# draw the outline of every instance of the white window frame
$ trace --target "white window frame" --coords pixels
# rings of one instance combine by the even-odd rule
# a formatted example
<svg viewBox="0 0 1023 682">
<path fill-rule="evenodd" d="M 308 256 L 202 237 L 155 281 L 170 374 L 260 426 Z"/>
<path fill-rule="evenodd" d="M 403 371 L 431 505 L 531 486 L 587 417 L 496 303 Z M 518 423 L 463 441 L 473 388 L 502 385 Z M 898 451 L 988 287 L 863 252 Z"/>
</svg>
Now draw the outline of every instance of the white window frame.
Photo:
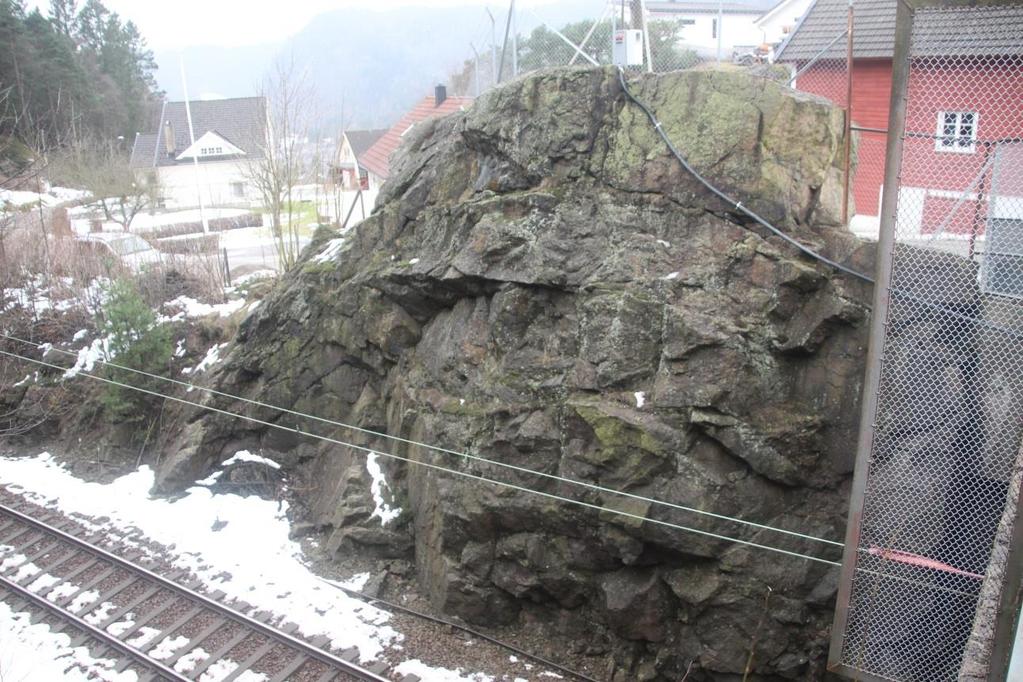
<svg viewBox="0 0 1023 682">
<path fill-rule="evenodd" d="M 939 152 L 969 154 L 975 153 L 976 149 L 977 132 L 979 123 L 979 111 L 937 111 L 935 150 Z M 954 134 L 950 136 L 945 133 L 945 118 L 950 115 L 955 116 L 955 129 Z M 972 128 L 969 135 L 961 135 L 964 115 L 972 115 Z M 964 140 L 970 140 L 968 145 L 959 144 Z M 945 143 L 951 138 L 951 144 Z"/>
</svg>

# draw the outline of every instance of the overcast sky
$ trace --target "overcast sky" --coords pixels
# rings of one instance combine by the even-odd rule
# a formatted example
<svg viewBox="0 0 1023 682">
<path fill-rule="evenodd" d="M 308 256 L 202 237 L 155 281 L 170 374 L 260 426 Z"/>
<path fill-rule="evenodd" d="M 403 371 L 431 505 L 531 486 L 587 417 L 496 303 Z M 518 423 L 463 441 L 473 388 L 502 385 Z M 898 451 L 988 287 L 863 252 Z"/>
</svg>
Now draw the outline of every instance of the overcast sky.
<svg viewBox="0 0 1023 682">
<path fill-rule="evenodd" d="M 280 41 L 298 32 L 315 16 L 322 12 L 354 6 L 378 9 L 389 9 L 410 5 L 459 6 L 500 7 L 503 13 L 508 3 L 500 0 L 372 0 L 103 0 L 106 7 L 135 22 L 151 48 L 170 49 L 199 45 L 238 46 Z M 553 0 L 516 0 L 521 6 L 548 5 Z M 46 13 L 50 0 L 29 0 L 28 7 L 39 7 Z M 600 9 L 603 0 L 593 0 L 595 7 Z"/>
</svg>

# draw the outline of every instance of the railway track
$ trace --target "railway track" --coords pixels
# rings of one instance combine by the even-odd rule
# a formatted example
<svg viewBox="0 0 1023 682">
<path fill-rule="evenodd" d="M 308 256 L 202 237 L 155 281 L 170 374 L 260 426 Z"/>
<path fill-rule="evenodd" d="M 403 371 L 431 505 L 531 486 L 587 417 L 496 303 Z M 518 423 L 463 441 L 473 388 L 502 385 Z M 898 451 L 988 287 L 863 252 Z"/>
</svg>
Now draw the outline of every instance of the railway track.
<svg viewBox="0 0 1023 682">
<path fill-rule="evenodd" d="M 198 680 L 205 674 L 226 682 L 258 673 L 271 682 L 343 682 L 358 681 L 391 682 L 384 665 L 365 667 L 356 664 L 357 651 L 353 649 L 338 655 L 323 648 L 327 638 L 305 641 L 292 634 L 298 627 L 277 628 L 219 602 L 220 593 L 207 596 L 195 591 L 196 584 L 176 582 L 187 575 L 182 571 L 163 576 L 136 563 L 143 553 L 119 557 L 63 529 L 75 524 L 67 519 L 53 515 L 50 523 L 28 515 L 11 506 L 0 504 L 0 549 L 6 550 L 0 570 L 0 597 L 16 610 L 31 610 L 57 622 L 50 628 L 70 635 L 72 647 L 89 646 L 94 655 L 117 660 L 114 671 L 134 670 L 141 680 Z M 417 677 L 408 675 L 402 682 L 415 682 Z"/>
</svg>

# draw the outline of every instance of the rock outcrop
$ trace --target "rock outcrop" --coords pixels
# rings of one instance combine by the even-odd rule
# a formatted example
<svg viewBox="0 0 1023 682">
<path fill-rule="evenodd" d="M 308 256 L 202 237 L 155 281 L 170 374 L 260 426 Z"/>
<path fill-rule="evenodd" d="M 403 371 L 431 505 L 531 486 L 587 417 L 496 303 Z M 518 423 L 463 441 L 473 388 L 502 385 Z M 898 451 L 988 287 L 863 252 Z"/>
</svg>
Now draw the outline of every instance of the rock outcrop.
<svg viewBox="0 0 1023 682">
<path fill-rule="evenodd" d="M 270 297 L 245 323 L 215 382 L 225 392 L 408 439 L 401 442 L 221 398 L 210 404 L 407 459 L 378 458 L 390 488 L 376 491 L 403 512 L 384 526 L 376 515 L 364 451 L 214 414 L 192 414 L 165 457 L 158 484 L 167 491 L 188 484 L 242 447 L 271 453 L 303 487 L 304 520 L 327 535 L 329 551 L 414 558 L 419 584 L 439 610 L 476 623 L 543 623 L 574 636 L 580 649 L 614 659 L 614 679 L 679 679 L 691 663 L 691 679 L 738 680 L 749 664 L 757 679 L 820 679 L 838 570 L 830 566 L 667 526 L 658 521 L 836 560 L 835 547 L 556 480 L 556 476 L 831 539 L 842 539 L 866 342 L 869 287 L 802 255 L 708 194 L 672 157 L 641 110 L 626 100 L 613 69 L 566 69 L 530 74 L 486 94 L 467 111 L 411 129 L 372 216 L 344 237 L 322 233 Z M 836 259 L 869 271 L 873 253 L 837 226 L 843 122 L 841 110 L 744 73 L 708 70 L 640 77 L 630 87 L 657 113 L 671 139 L 713 182 L 800 240 Z M 547 474 L 546 478 L 410 443 L 427 443 Z M 541 492 L 545 497 L 418 465 L 421 461 Z"/>
</svg>

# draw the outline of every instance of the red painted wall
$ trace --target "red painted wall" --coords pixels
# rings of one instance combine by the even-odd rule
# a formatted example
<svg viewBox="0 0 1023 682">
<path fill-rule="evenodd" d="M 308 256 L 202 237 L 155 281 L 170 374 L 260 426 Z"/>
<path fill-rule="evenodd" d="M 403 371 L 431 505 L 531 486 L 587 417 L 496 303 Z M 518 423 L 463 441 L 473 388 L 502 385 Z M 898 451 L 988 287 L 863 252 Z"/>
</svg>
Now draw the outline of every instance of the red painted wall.
<svg viewBox="0 0 1023 682">
<path fill-rule="evenodd" d="M 913 63 L 909 85 L 906 131 L 910 134 L 904 147 L 902 185 L 957 193 L 990 191 L 990 167 L 983 175 L 983 186 L 979 181 L 988 154 L 996 149 L 995 141 L 1006 138 L 1023 138 L 1023 62 L 1018 58 L 955 58 Z M 891 60 L 856 60 L 853 72 L 852 119 L 858 126 L 887 129 L 891 79 Z M 874 133 L 860 133 L 853 187 L 856 214 L 877 216 L 884 173 L 885 136 Z M 987 202 L 928 195 L 924 201 L 922 231 L 928 233 L 940 229 L 951 234 L 982 233 Z M 977 111 L 977 143 L 972 153 L 937 151 L 938 111 Z M 830 98 L 838 105 L 844 105 L 846 94 L 846 70 L 843 62 L 817 64 L 799 77 L 796 88 Z M 1016 188 L 1002 187 L 1001 192 L 1016 194 Z"/>
<path fill-rule="evenodd" d="M 891 60 L 859 60 L 854 63 L 853 80 L 853 123 L 865 127 L 887 129 L 891 83 Z M 858 136 L 857 163 L 853 180 L 853 190 L 855 213 L 863 215 L 878 215 L 879 197 L 884 174 L 885 138 L 883 134 L 860 132 Z M 844 62 L 832 62 L 816 65 L 800 76 L 796 84 L 797 89 L 826 97 L 840 106 L 844 106 L 846 97 L 846 67 Z"/>
</svg>

